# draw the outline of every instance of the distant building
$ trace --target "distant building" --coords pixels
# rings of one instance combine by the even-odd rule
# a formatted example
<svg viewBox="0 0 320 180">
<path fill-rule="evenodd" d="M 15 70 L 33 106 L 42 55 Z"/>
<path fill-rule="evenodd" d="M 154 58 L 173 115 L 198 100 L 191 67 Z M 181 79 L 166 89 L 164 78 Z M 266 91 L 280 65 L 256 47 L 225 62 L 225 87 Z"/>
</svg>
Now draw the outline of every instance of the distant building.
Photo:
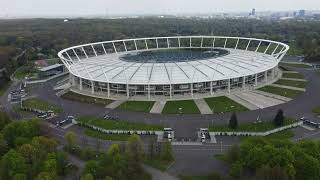
<svg viewBox="0 0 320 180">
<path fill-rule="evenodd" d="M 48 65 L 48 63 L 44 60 L 38 60 L 34 62 L 36 68 L 40 69 L 41 68 L 47 67 Z"/>
<path fill-rule="evenodd" d="M 299 10 L 299 12 L 298 16 L 303 17 L 305 16 L 305 10 Z"/>
<path fill-rule="evenodd" d="M 251 14 L 253 16 L 257 15 L 256 14 L 256 12 L 255 8 L 253 8 Z"/>
<path fill-rule="evenodd" d="M 37 71 L 39 71 L 38 75 L 40 79 L 43 78 L 44 78 L 60 74 L 64 72 L 65 70 L 64 65 L 62 64 L 56 64 L 42 68 Z"/>
</svg>

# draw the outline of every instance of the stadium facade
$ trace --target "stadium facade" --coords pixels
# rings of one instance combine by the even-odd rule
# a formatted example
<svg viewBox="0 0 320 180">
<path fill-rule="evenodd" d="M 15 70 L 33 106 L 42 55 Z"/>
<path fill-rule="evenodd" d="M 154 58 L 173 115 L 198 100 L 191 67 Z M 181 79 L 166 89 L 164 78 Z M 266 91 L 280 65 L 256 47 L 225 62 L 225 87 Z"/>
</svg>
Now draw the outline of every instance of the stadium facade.
<svg viewBox="0 0 320 180">
<path fill-rule="evenodd" d="M 68 48 L 63 50 L 57 54 L 70 72 L 70 78 L 71 90 L 80 93 L 90 96 L 101 97 L 115 99 L 123 99 L 127 98 L 148 100 L 161 99 L 188 99 L 226 94 L 235 91 L 256 88 L 264 85 L 277 79 L 279 76 L 278 64 L 290 47 L 283 43 L 269 40 L 239 37 L 207 36 L 177 36 L 175 37 L 157 37 L 108 41 L 81 45 Z"/>
</svg>

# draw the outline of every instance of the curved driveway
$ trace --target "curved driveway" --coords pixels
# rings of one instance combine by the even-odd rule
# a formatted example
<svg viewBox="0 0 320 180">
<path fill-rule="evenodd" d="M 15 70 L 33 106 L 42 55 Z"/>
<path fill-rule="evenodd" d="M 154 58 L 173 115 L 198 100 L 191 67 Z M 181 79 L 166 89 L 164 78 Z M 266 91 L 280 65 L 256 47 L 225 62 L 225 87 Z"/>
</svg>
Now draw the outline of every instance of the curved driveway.
<svg viewBox="0 0 320 180">
<path fill-rule="evenodd" d="M 36 95 L 43 99 L 50 101 L 63 107 L 66 113 L 65 115 L 70 115 L 81 116 L 86 115 L 103 116 L 106 112 L 121 119 L 136 122 L 142 122 L 154 124 L 163 124 L 163 125 L 174 129 L 176 137 L 185 138 L 192 138 L 196 137 L 196 132 L 199 127 L 207 127 L 212 124 L 227 124 L 232 113 L 204 115 L 191 115 L 186 114 L 182 115 L 174 115 L 154 114 L 138 112 L 131 112 L 119 110 L 118 109 L 112 110 L 99 106 L 76 102 L 62 99 L 57 97 L 51 87 L 55 83 L 51 82 L 52 83 L 47 83 L 40 86 L 33 91 Z M 238 121 L 241 122 L 252 122 L 256 120 L 258 116 L 262 120 L 271 120 L 279 109 L 283 109 L 286 116 L 294 118 L 299 118 L 303 116 L 309 117 L 314 116 L 312 109 L 320 105 L 319 96 L 320 98 L 320 77 L 316 71 L 308 69 L 292 69 L 303 74 L 308 81 L 306 92 L 296 97 L 296 98 L 289 102 L 268 108 L 251 111 L 241 112 L 237 113 Z"/>
</svg>

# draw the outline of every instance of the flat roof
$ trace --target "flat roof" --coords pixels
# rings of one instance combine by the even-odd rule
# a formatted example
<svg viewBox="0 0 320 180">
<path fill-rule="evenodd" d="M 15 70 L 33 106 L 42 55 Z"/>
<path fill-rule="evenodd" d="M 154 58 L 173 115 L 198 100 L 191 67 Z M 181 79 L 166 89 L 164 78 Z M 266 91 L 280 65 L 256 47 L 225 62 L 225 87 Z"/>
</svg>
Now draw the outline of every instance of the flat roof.
<svg viewBox="0 0 320 180">
<path fill-rule="evenodd" d="M 278 65 L 278 61 L 274 56 L 258 52 L 229 48 L 224 48 L 230 52 L 230 53 L 224 56 L 213 58 L 183 62 L 146 63 L 130 62 L 123 61 L 120 57 L 127 52 L 116 53 L 85 58 L 78 61 L 74 58 L 74 63 L 69 68 L 70 72 L 75 75 L 85 79 L 102 82 L 106 82 L 122 84 L 182 84 L 231 79 L 256 74 L 270 69 Z"/>
<path fill-rule="evenodd" d="M 55 64 L 53 65 L 52 65 L 39 69 L 39 71 L 44 71 L 42 72 L 54 69 L 65 65 L 61 64 Z"/>
</svg>

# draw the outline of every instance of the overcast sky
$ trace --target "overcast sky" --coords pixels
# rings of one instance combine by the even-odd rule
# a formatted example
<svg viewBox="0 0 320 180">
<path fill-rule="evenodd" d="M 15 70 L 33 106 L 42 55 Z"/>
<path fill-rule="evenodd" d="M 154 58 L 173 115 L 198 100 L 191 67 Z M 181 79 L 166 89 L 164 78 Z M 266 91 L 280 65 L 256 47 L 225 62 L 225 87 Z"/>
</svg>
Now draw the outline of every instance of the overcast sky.
<svg viewBox="0 0 320 180">
<path fill-rule="evenodd" d="M 75 16 L 98 15 L 141 14 L 166 14 L 199 13 L 239 12 L 249 12 L 252 8 L 256 8 L 257 11 L 271 11 L 294 10 L 300 9 L 315 10 L 320 10 L 320 0 L 0 0 L 0 16 L 10 15 L 10 17 L 17 16 L 35 16 L 39 17 L 48 16 Z"/>
</svg>

